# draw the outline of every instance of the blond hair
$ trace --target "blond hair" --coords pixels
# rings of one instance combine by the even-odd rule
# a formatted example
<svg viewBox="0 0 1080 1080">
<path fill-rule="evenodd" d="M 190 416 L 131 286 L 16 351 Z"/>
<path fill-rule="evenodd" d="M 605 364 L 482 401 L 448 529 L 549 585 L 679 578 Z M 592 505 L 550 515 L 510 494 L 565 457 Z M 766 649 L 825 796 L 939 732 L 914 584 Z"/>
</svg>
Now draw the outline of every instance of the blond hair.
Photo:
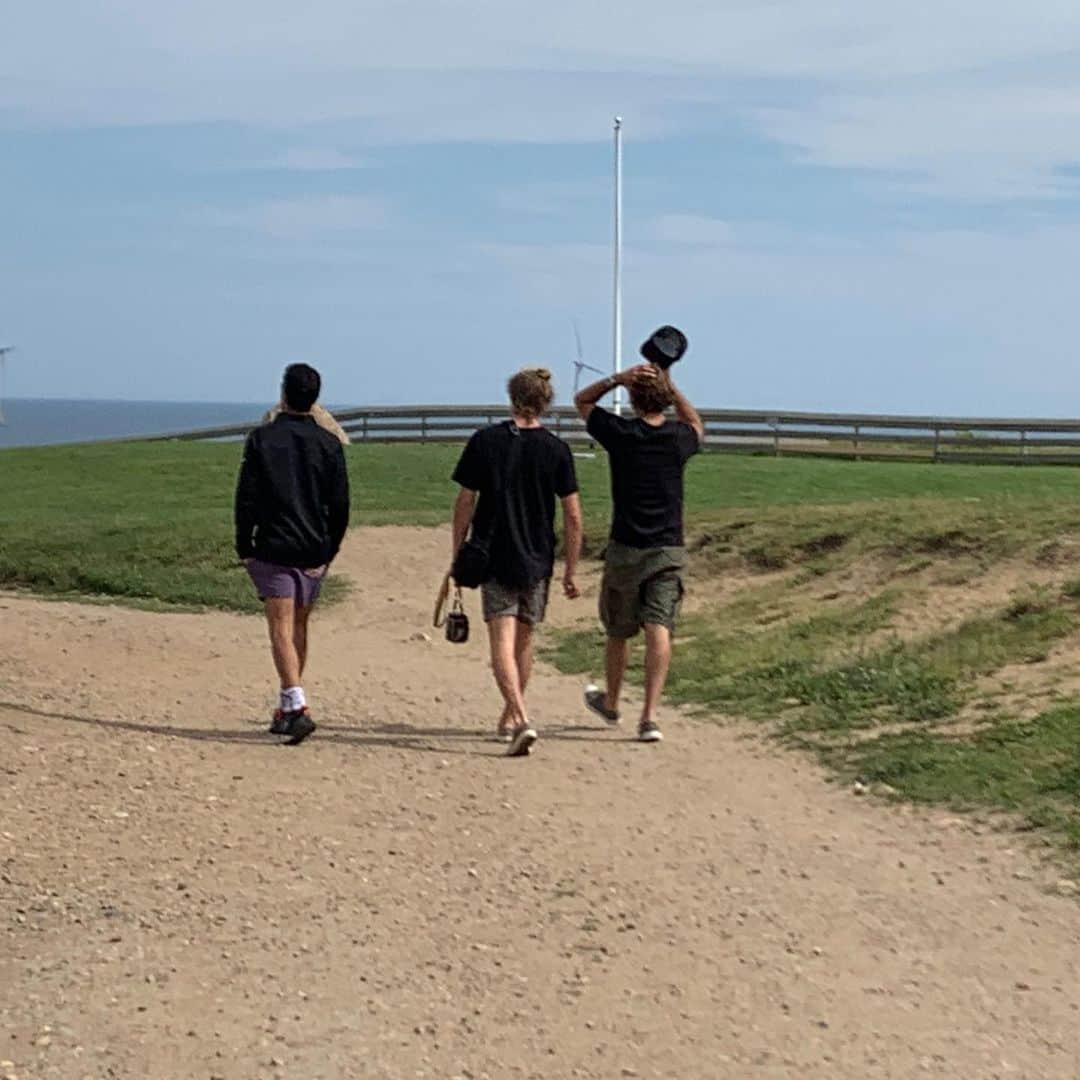
<svg viewBox="0 0 1080 1080">
<path fill-rule="evenodd" d="M 524 368 L 509 379 L 507 388 L 514 413 L 527 419 L 538 419 L 546 413 L 554 398 L 554 391 L 551 371 L 545 368 Z"/>
</svg>

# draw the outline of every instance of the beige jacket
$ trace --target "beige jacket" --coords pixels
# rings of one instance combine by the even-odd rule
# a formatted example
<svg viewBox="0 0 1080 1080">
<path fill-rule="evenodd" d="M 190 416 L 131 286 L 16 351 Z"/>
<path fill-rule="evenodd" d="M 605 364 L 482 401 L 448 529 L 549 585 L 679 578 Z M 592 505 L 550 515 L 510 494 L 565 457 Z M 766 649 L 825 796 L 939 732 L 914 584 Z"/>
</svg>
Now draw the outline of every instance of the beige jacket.
<svg viewBox="0 0 1080 1080">
<path fill-rule="evenodd" d="M 317 424 L 334 435 L 344 445 L 348 445 L 351 441 L 348 435 L 329 411 L 319 404 L 315 404 L 311 410 L 311 414 Z M 263 423 L 271 423 L 282 412 L 282 406 L 278 404 L 269 410 L 263 417 Z"/>
</svg>

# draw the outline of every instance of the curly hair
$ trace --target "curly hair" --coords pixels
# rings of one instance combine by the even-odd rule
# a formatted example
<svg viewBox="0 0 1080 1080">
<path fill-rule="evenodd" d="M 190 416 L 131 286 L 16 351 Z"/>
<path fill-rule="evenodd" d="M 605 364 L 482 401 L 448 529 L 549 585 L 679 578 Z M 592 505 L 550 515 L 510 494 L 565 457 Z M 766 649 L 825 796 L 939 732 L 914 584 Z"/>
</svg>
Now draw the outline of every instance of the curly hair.
<svg viewBox="0 0 1080 1080">
<path fill-rule="evenodd" d="M 538 419 L 546 413 L 554 398 L 554 391 L 551 371 L 545 368 L 524 368 L 509 379 L 507 388 L 513 410 L 518 415 L 528 419 Z"/>
<path fill-rule="evenodd" d="M 671 381 L 667 371 L 657 368 L 655 377 L 636 377 L 631 383 L 628 389 L 631 404 L 636 411 L 642 414 L 663 413 L 674 404 L 674 393 Z"/>
</svg>

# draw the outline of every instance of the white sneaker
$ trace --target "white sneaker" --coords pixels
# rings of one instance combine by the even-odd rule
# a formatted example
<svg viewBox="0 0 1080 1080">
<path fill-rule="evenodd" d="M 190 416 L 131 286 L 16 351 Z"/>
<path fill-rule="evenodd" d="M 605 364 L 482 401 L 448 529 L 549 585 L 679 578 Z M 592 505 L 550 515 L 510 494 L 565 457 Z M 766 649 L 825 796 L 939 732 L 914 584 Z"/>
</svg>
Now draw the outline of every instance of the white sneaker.
<svg viewBox="0 0 1080 1080">
<path fill-rule="evenodd" d="M 663 740 L 663 736 L 657 724 L 652 719 L 639 724 L 638 731 L 638 741 L 649 743 L 659 742 Z"/>
<path fill-rule="evenodd" d="M 506 753 L 510 757 L 528 756 L 533 745 L 537 740 L 538 736 L 536 731 L 527 725 L 514 732 Z"/>
</svg>

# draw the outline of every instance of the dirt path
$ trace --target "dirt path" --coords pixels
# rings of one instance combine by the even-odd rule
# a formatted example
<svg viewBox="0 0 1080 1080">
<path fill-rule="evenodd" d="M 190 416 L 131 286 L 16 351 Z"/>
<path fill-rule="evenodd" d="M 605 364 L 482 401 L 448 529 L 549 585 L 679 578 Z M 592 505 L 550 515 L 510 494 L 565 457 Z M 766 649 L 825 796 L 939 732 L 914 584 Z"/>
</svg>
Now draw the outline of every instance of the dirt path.
<svg viewBox="0 0 1080 1080">
<path fill-rule="evenodd" d="M 583 718 L 577 682 L 541 670 L 532 697 L 543 737 L 533 758 L 509 762 L 487 737 L 498 708 L 481 647 L 411 640 L 425 628 L 446 538 L 430 531 L 357 531 L 343 560 L 357 591 L 318 621 L 309 687 L 323 727 L 299 750 L 269 746 L 262 735 L 272 683 L 259 620 L 225 615 L 170 615 L 0 597 L 0 1078 L 198 1078 L 829 1077 L 1076 1078 L 1080 1073 L 1080 918 L 1075 902 L 1045 894 L 1023 849 L 1008 838 L 889 809 L 828 786 L 812 766 L 732 729 L 668 716 L 662 747 L 642 747 Z"/>
</svg>

